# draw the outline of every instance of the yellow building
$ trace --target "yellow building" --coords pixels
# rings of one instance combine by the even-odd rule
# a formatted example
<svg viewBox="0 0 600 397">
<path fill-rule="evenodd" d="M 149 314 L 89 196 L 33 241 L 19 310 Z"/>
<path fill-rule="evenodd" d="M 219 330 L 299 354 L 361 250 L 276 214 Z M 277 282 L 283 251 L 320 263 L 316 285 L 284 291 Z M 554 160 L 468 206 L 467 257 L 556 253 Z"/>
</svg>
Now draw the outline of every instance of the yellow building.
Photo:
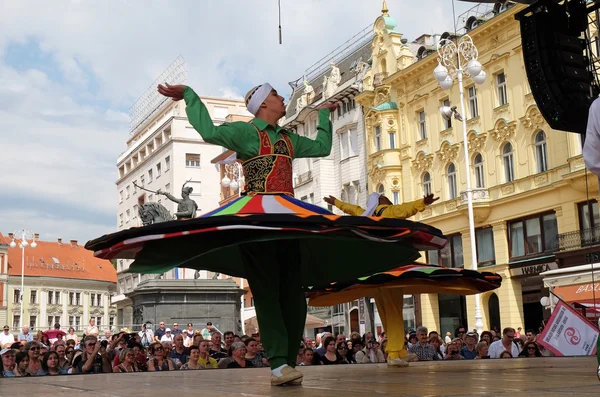
<svg viewBox="0 0 600 397">
<path fill-rule="evenodd" d="M 504 284 L 498 290 L 481 295 L 484 329 L 508 327 L 537 328 L 550 313 L 539 302 L 549 291 L 543 287 L 541 272 L 558 268 L 559 234 L 577 231 L 594 225 L 594 212 L 598 218 L 597 202 L 593 200 L 586 206 L 586 183 L 580 136 L 550 129 L 538 111 L 527 81 L 522 54 L 520 30 L 514 15 L 525 6 L 514 5 L 492 10 L 486 20 L 472 25 L 469 34 L 479 50 L 479 60 L 487 74 L 486 82 L 477 86 L 467 77 L 464 84 L 469 158 L 464 158 L 462 125 L 457 120 L 445 121 L 438 110 L 442 105 L 460 106 L 458 84 L 447 91 L 441 89 L 432 74 L 437 62 L 436 41 L 451 35 L 432 36 L 424 35 L 411 43 L 404 39 L 386 9 L 376 21 L 371 70 L 363 80 L 363 91 L 356 99 L 365 109 L 369 179 L 368 188 L 405 201 L 415 200 L 430 192 L 442 198 L 412 219 L 440 228 L 450 239 L 444 251 L 427 253 L 423 256 L 431 263 L 447 266 L 472 268 L 471 249 L 467 212 L 465 169 L 468 161 L 474 195 L 474 207 L 478 268 L 502 274 Z M 417 321 L 428 327 L 444 333 L 463 325 L 475 328 L 475 300 L 473 296 L 464 297 L 427 294 L 421 296 Z M 589 192 L 597 192 L 597 179 L 587 172 Z"/>
</svg>

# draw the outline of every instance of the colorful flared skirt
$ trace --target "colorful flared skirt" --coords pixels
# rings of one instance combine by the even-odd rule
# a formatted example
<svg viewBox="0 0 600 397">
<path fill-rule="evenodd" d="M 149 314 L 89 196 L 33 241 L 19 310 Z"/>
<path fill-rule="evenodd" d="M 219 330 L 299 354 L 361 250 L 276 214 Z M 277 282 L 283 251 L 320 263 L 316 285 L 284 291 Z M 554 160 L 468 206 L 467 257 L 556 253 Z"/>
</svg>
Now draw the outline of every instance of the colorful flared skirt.
<svg viewBox="0 0 600 397">
<path fill-rule="evenodd" d="M 481 293 L 501 287 L 502 278 L 499 274 L 488 272 L 482 272 L 459 268 L 447 268 L 419 263 L 415 263 L 408 265 L 402 266 L 392 270 L 350 280 L 343 282 L 335 282 L 325 287 L 310 287 L 306 288 L 310 306 L 330 306 L 352 301 L 367 296 L 373 296 L 374 289 L 385 288 L 401 288 L 405 294 L 440 293 L 444 294 L 467 295 Z"/>
<path fill-rule="evenodd" d="M 268 247 L 282 240 L 295 239 L 298 243 L 303 286 L 326 286 L 335 281 L 342 281 L 392 269 L 420 258 L 419 251 L 441 249 L 446 243 L 446 239 L 438 229 L 420 223 L 403 220 L 373 217 L 337 216 L 322 208 L 284 195 L 257 195 L 253 196 L 243 196 L 198 218 L 160 223 L 128 229 L 100 237 L 87 243 L 86 248 L 94 251 L 97 257 L 105 259 L 134 259 L 128 272 L 137 273 L 163 273 L 176 267 L 206 270 L 246 278 L 242 245 L 269 242 L 265 247 L 265 256 L 274 254 Z"/>
</svg>

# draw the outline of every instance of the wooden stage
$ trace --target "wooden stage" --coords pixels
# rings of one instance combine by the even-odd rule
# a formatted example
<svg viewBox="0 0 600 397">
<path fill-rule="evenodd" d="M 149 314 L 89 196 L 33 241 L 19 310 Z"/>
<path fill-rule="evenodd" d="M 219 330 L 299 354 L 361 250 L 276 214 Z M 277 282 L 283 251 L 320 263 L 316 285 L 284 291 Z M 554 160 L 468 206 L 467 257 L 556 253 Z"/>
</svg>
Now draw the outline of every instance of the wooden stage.
<svg viewBox="0 0 600 397">
<path fill-rule="evenodd" d="M 0 379 L 0 397 L 69 396 L 104 396 L 108 397 L 127 396 L 153 397 L 194 396 L 322 396 L 333 397 L 374 396 L 525 396 L 529 397 L 566 396 L 600 396 L 600 383 L 596 374 L 597 362 L 595 357 L 575 358 L 543 358 L 414 363 L 408 368 L 388 369 L 385 364 L 352 365 L 300 367 L 305 376 L 302 387 L 270 387 L 269 382 L 270 371 L 266 369 L 208 370 L 125 374 L 77 375 L 53 377 Z"/>
</svg>

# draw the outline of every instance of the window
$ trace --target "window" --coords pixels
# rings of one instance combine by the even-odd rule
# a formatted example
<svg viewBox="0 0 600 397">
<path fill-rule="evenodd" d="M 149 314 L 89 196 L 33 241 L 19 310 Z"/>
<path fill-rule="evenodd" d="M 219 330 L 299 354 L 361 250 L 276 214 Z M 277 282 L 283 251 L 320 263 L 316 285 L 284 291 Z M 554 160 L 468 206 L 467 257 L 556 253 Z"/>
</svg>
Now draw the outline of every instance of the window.
<svg viewBox="0 0 600 397">
<path fill-rule="evenodd" d="M 68 319 L 68 323 L 69 327 L 74 327 L 74 316 L 69 316 Z"/>
<path fill-rule="evenodd" d="M 123 201 L 123 191 L 122 189 L 119 193 L 119 203 L 122 203 Z"/>
<path fill-rule="evenodd" d="M 446 120 L 443 116 L 442 118 L 444 129 L 448 129 L 452 127 L 452 123 L 451 119 Z M 442 106 L 445 106 L 450 107 L 450 101 L 449 99 L 445 99 L 442 103 Z"/>
<path fill-rule="evenodd" d="M 156 177 L 159 178 L 161 176 L 162 172 L 162 167 L 161 163 L 157 163 L 156 166 Z"/>
<path fill-rule="evenodd" d="M 598 203 L 596 200 L 589 200 L 591 201 L 580 203 L 579 202 L 578 207 L 580 230 L 592 229 L 600 226 L 600 216 L 599 212 Z"/>
<path fill-rule="evenodd" d="M 478 264 L 490 264 L 495 262 L 495 256 L 494 243 L 493 230 L 490 226 L 486 228 L 481 228 L 476 230 L 476 240 L 477 258 Z"/>
<path fill-rule="evenodd" d="M 393 200 L 392 200 L 394 205 L 400 204 L 400 200 L 399 193 L 398 191 L 394 191 L 393 194 Z"/>
<path fill-rule="evenodd" d="M 59 305 L 60 303 L 61 305 L 61 301 L 60 297 L 61 295 L 60 291 L 55 291 L 55 304 Z"/>
<path fill-rule="evenodd" d="M 431 182 L 431 178 L 429 172 L 425 172 L 422 177 L 423 193 L 426 196 L 432 194 Z"/>
<path fill-rule="evenodd" d="M 424 111 L 420 111 L 419 113 L 418 111 L 418 118 L 419 138 L 420 140 L 428 138 L 427 137 L 426 126 L 425 113 Z"/>
<path fill-rule="evenodd" d="M 470 118 L 475 118 L 479 116 L 478 109 L 477 92 L 477 88 L 474 86 L 472 86 L 468 88 L 468 98 L 469 110 Z"/>
<path fill-rule="evenodd" d="M 73 292 L 69 292 L 69 305 L 73 306 L 74 304 L 75 306 L 75 294 Z M 71 325 L 71 322 L 70 323 Z"/>
<path fill-rule="evenodd" d="M 555 213 L 549 213 L 509 222 L 509 235 L 510 251 L 511 257 L 519 257 L 551 251 L 555 250 L 558 246 L 558 229 Z"/>
<path fill-rule="evenodd" d="M 513 182 L 514 178 L 513 151 L 511 143 L 507 142 L 504 146 L 502 152 L 502 158 L 505 178 L 505 182 Z"/>
<path fill-rule="evenodd" d="M 126 223 L 129 223 L 130 221 L 130 211 L 128 208 L 126 211 L 126 218 L 125 216 Z"/>
<path fill-rule="evenodd" d="M 376 126 L 375 129 L 375 150 L 376 152 L 381 151 L 382 147 L 381 136 L 381 128 L 380 126 Z"/>
<path fill-rule="evenodd" d="M 357 132 L 356 127 L 348 130 L 344 131 L 339 134 L 340 146 L 341 160 L 344 160 L 348 158 L 356 155 L 357 151 Z"/>
<path fill-rule="evenodd" d="M 448 192 L 449 199 L 453 199 L 457 197 L 456 171 L 455 165 L 451 162 L 447 169 Z"/>
<path fill-rule="evenodd" d="M 81 317 L 79 316 L 75 316 L 75 327 L 73 327 L 77 330 L 79 330 L 81 325 Z"/>
<path fill-rule="evenodd" d="M 187 153 L 186 156 L 186 167 L 191 167 L 200 168 L 200 154 L 195 154 Z"/>
<path fill-rule="evenodd" d="M 337 112 L 338 119 L 342 117 L 342 104 L 340 103 L 338 103 Z"/>
<path fill-rule="evenodd" d="M 143 175 L 141 175 L 140 178 L 141 185 L 139 186 L 144 187 L 145 183 L 145 176 Z"/>
<path fill-rule="evenodd" d="M 82 305 L 81 304 L 81 293 L 77 292 L 79 293 L 76 293 L 76 297 L 75 304 L 78 306 Z"/>
<path fill-rule="evenodd" d="M 392 149 L 396 148 L 395 135 L 395 133 L 393 132 L 391 132 L 387 135 L 389 135 L 389 148 Z"/>
<path fill-rule="evenodd" d="M 20 327 L 20 315 L 16 314 L 14 314 L 13 317 L 13 329 L 19 329 Z"/>
<path fill-rule="evenodd" d="M 130 197 L 130 187 L 128 184 L 126 187 L 126 198 L 129 199 Z"/>
<path fill-rule="evenodd" d="M 47 322 L 48 327 L 54 328 L 55 323 L 56 324 L 60 324 L 61 319 L 60 316 L 48 316 L 48 324 Z"/>
<path fill-rule="evenodd" d="M 47 304 L 54 304 L 54 291 L 49 291 L 48 293 Z"/>
<path fill-rule="evenodd" d="M 99 330 L 102 326 L 101 321 L 102 321 L 102 317 L 95 317 L 96 321 L 95 320 L 96 325 L 98 328 Z"/>
<path fill-rule="evenodd" d="M 19 304 L 20 302 L 21 304 L 21 299 L 20 290 L 18 289 L 14 289 L 13 294 L 13 303 Z"/>
<path fill-rule="evenodd" d="M 114 326 L 114 318 L 115 318 L 113 314 L 111 314 L 109 318 L 109 328 L 113 328 Z"/>
<path fill-rule="evenodd" d="M 309 198 L 309 202 L 312 204 L 314 204 L 314 193 L 310 193 Z"/>
<path fill-rule="evenodd" d="M 508 103 L 505 74 L 504 73 L 500 73 L 496 75 L 497 94 L 498 96 L 498 106 L 502 106 Z"/>
<path fill-rule="evenodd" d="M 92 307 L 96 306 L 95 303 L 95 294 L 91 293 L 93 294 L 90 294 L 90 304 Z"/>
<path fill-rule="evenodd" d="M 540 173 L 544 172 L 548 170 L 548 160 L 546 140 L 546 135 L 544 131 L 539 131 L 535 137 L 535 150 L 536 156 L 537 172 Z"/>
<path fill-rule="evenodd" d="M 428 263 L 445 267 L 464 268 L 462 237 L 459 233 L 454 235 L 447 236 L 448 240 L 448 244 L 441 250 L 437 251 L 428 251 L 427 253 Z"/>
<path fill-rule="evenodd" d="M 133 194 L 136 194 L 137 192 L 137 180 L 134 180 L 133 183 Z"/>
<path fill-rule="evenodd" d="M 377 193 L 381 195 L 385 195 L 385 188 L 383 184 L 381 184 L 378 186 Z"/>
<path fill-rule="evenodd" d="M 37 327 L 37 316 L 30 316 L 29 323 L 30 330 L 35 331 Z"/>
<path fill-rule="evenodd" d="M 165 185 L 165 192 L 171 193 L 170 192 L 170 183 L 169 183 Z"/>
<path fill-rule="evenodd" d="M 123 224 L 123 214 L 119 214 L 119 225 L 122 226 Z"/>
<path fill-rule="evenodd" d="M 484 172 L 482 155 L 478 153 L 475 157 L 474 160 L 473 167 L 474 165 L 475 181 L 475 187 L 478 188 L 485 188 Z"/>
<path fill-rule="evenodd" d="M 35 290 L 31 290 L 30 293 L 30 303 L 33 304 L 37 304 L 37 291 Z"/>
<path fill-rule="evenodd" d="M 149 184 L 152 183 L 153 179 L 153 171 L 154 170 L 150 169 L 148 171 L 148 182 Z"/>
<path fill-rule="evenodd" d="M 165 159 L 165 172 L 168 172 L 170 169 L 170 156 L 167 156 Z"/>
</svg>

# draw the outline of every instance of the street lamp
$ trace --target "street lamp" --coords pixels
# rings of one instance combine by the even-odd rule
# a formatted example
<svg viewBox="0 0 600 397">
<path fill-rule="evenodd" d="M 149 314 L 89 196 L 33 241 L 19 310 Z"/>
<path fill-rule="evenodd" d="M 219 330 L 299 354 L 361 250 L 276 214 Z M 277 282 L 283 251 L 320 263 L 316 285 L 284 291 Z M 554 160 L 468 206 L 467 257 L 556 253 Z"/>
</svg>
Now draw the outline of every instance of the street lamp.
<svg viewBox="0 0 600 397">
<path fill-rule="evenodd" d="M 17 241 L 19 241 L 19 247 L 22 251 L 21 270 L 21 279 L 20 302 L 20 322 L 19 327 L 22 328 L 23 324 L 24 295 L 24 274 L 25 252 L 25 248 L 29 246 L 34 249 L 38 246 L 35 240 L 35 234 L 28 230 L 23 230 L 14 231 L 10 247 L 13 248 L 17 248 Z M 27 241 L 31 239 L 31 244 Z"/>
<path fill-rule="evenodd" d="M 451 89 L 454 78 L 458 80 L 461 114 L 466 116 L 464 102 L 463 74 L 468 74 L 476 84 L 481 84 L 485 81 L 486 75 L 478 59 L 478 51 L 469 35 L 464 35 L 456 43 L 447 39 L 442 39 L 438 44 L 438 65 L 434 71 L 434 76 L 443 89 Z M 471 245 L 472 263 L 472 270 L 478 270 L 477 264 L 476 243 L 474 225 L 473 202 L 473 193 L 471 187 L 471 178 L 470 174 L 466 117 L 460 117 L 454 108 L 453 113 L 458 120 L 462 121 L 463 143 L 466 176 L 469 229 Z M 483 328 L 480 295 L 475 294 L 475 325 L 477 332 L 481 335 Z M 441 108 L 442 116 L 449 117 L 447 109 Z"/>
<path fill-rule="evenodd" d="M 238 195 L 239 195 L 243 177 L 243 173 L 241 164 L 237 161 L 231 163 L 227 163 L 223 164 L 224 166 L 225 175 L 221 181 L 221 185 L 226 188 L 230 188 L 236 191 Z"/>
</svg>

